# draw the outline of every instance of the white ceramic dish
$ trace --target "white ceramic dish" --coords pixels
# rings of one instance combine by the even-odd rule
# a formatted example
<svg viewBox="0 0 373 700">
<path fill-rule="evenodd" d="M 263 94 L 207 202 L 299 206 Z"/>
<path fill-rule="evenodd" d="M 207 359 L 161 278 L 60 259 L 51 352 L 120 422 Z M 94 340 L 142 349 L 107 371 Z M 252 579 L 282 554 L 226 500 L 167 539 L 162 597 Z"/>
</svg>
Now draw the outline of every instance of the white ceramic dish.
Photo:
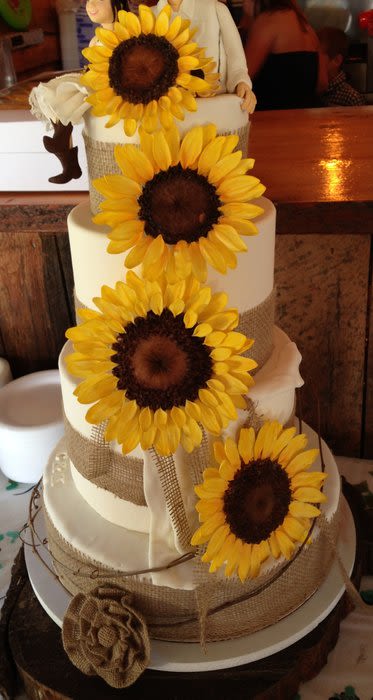
<svg viewBox="0 0 373 700">
<path fill-rule="evenodd" d="M 338 564 L 335 560 L 328 575 L 316 593 L 295 611 L 274 625 L 242 638 L 208 644 L 206 654 L 198 643 L 166 642 L 151 639 L 151 648 L 150 669 L 174 672 L 202 672 L 234 667 L 253 662 L 271 655 L 291 645 L 313 630 L 332 610 L 338 602 L 345 589 Z M 47 548 L 39 545 L 37 550 L 43 562 L 30 546 L 25 546 L 26 563 L 30 581 L 36 596 L 44 609 L 54 622 L 61 627 L 65 612 L 72 599 L 71 595 L 61 584 L 51 571 L 53 564 Z M 344 499 L 341 530 L 337 546 L 337 551 L 347 573 L 351 574 L 355 558 L 356 540 L 354 521 L 347 503 Z M 46 537 L 43 513 L 41 509 L 35 519 L 34 526 L 38 536 L 37 544 Z"/>
<path fill-rule="evenodd" d="M 36 483 L 40 478 L 49 456 L 56 443 L 61 437 L 64 431 L 62 411 L 62 403 L 59 374 L 58 370 L 47 370 L 29 374 L 9 382 L 0 389 L 0 469 L 9 479 L 23 483 Z"/>
</svg>

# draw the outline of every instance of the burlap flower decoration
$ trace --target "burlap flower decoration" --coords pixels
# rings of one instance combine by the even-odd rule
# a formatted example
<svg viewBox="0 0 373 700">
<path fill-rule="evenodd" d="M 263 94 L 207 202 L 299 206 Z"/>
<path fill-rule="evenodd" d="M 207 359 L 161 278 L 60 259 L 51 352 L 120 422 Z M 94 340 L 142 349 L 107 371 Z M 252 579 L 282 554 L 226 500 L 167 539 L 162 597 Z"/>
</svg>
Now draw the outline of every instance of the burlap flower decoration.
<svg viewBox="0 0 373 700">
<path fill-rule="evenodd" d="M 148 665 L 150 654 L 150 644 L 146 624 L 139 614 L 129 605 L 131 596 L 124 590 L 101 585 L 86 595 L 81 593 L 74 597 L 64 617 L 62 633 L 63 646 L 72 663 L 86 675 L 97 675 L 104 679 L 110 686 L 117 688 L 127 687 L 134 683 Z"/>
</svg>

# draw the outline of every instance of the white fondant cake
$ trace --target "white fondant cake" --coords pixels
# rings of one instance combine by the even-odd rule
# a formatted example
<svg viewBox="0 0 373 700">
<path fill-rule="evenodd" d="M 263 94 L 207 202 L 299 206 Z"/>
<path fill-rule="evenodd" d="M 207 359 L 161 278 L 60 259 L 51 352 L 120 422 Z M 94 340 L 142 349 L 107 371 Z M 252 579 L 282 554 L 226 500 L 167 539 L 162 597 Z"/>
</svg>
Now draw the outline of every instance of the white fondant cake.
<svg viewBox="0 0 373 700">
<path fill-rule="evenodd" d="M 294 425 L 295 389 L 303 384 L 299 371 L 301 357 L 294 343 L 274 323 L 275 208 L 263 193 L 247 159 L 248 119 L 236 94 L 197 99 L 197 109 L 178 122 L 182 145 L 171 129 L 152 135 L 152 120 L 164 110 L 177 115 L 178 107 L 164 92 L 158 101 L 147 92 L 144 110 L 128 87 L 114 94 L 113 85 L 125 68 L 124 52 L 134 47 L 155 59 L 156 70 L 166 70 L 162 45 L 169 36 L 184 50 L 167 79 L 182 85 L 199 85 L 192 68 L 209 66 L 204 57 L 200 65 L 183 20 L 177 19 L 168 34 L 170 8 L 154 22 L 144 7 L 138 19 L 123 13 L 117 26 L 118 35 L 99 33 L 104 45 L 89 51 L 90 71 L 83 82 L 98 94 L 91 96 L 94 109 L 81 110 L 82 90 L 74 103 L 74 114 L 84 114 L 84 133 L 90 181 L 100 179 L 96 189 L 92 186 L 90 204 L 81 204 L 69 214 L 68 223 L 77 310 L 81 309 L 82 323 L 68 333 L 70 340 L 62 350 L 59 365 L 67 433 L 44 473 L 43 494 L 50 550 L 58 576 L 69 591 L 77 595 L 68 614 L 68 647 L 81 602 L 96 586 L 107 586 L 115 597 L 129 591 L 153 638 L 196 642 L 202 634 L 208 642 L 244 635 L 270 625 L 293 611 L 315 592 L 329 569 L 338 532 L 340 485 L 337 466 L 325 443 L 317 459 L 318 436 L 305 425 L 297 435 Z M 264 212 L 254 220 L 258 233 L 250 236 L 255 209 L 246 203 L 260 204 Z M 145 124 L 143 135 L 125 136 L 122 128 L 131 134 L 142 117 Z M 173 87 L 169 95 L 185 101 L 186 88 Z M 91 221 L 106 196 L 99 219 L 109 226 L 97 226 Z M 235 138 L 216 138 L 212 124 L 218 135 L 238 134 L 238 154 L 234 152 Z M 106 98 L 112 103 L 111 126 L 107 128 Z M 216 3 L 206 0 L 206 6 L 215 18 Z M 140 266 L 128 276 L 124 263 Z M 131 264 L 122 252 L 135 249 Z M 184 195 L 170 205 L 170 192 Z M 181 261 L 193 273 L 180 274 Z M 106 637 L 109 628 L 105 624 L 98 632 Z M 52 114 L 63 113 L 55 101 Z M 109 227 L 112 251 L 107 252 Z M 114 150 L 117 144 L 128 144 L 127 148 Z M 244 337 L 255 339 L 251 348 Z M 250 387 L 250 368 L 255 382 Z"/>
</svg>

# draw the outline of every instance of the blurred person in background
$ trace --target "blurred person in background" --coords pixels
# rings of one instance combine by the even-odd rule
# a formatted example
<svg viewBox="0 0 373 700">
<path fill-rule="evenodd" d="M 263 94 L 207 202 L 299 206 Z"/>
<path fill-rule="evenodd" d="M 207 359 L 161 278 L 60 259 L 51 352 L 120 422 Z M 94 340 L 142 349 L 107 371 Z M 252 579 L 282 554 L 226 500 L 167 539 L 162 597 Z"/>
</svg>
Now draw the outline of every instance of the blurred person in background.
<svg viewBox="0 0 373 700">
<path fill-rule="evenodd" d="M 253 81 L 253 89 L 257 99 L 257 109 L 288 109 L 313 107 L 321 105 L 320 95 L 327 90 L 328 82 L 326 63 L 321 53 L 319 39 L 295 0 L 244 0 L 243 6 L 247 31 L 245 49 L 248 71 Z"/>
<path fill-rule="evenodd" d="M 337 27 L 326 26 L 318 30 L 317 34 L 320 42 L 321 51 L 325 57 L 326 64 L 329 82 L 328 87 L 321 97 L 323 106 L 357 106 L 366 104 L 365 97 L 348 82 L 347 77 L 342 68 L 348 54 L 349 41 L 345 32 Z"/>
</svg>

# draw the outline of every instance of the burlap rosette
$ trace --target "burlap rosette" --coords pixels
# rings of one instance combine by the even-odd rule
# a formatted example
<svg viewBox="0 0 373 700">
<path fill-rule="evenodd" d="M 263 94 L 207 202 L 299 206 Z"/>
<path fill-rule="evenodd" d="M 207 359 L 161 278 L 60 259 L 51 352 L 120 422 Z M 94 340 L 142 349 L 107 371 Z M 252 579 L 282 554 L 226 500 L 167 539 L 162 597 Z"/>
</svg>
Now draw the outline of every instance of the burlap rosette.
<svg viewBox="0 0 373 700">
<path fill-rule="evenodd" d="M 147 628 L 143 619 L 130 604 L 132 596 L 124 589 L 107 586 L 100 586 L 86 594 L 79 593 L 73 599 L 68 608 L 63 621 L 62 636 L 64 649 L 72 663 L 85 674 L 99 676 L 114 688 L 124 688 L 132 685 L 148 666 L 150 655 L 150 643 Z"/>
</svg>

